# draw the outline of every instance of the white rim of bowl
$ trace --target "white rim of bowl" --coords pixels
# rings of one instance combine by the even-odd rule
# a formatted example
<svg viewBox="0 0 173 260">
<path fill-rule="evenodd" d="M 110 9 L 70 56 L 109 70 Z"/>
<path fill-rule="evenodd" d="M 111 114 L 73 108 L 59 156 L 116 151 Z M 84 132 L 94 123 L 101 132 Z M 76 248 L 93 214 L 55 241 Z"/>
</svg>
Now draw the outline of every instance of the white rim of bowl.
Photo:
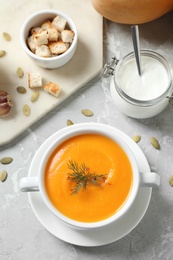
<svg viewBox="0 0 173 260">
<path fill-rule="evenodd" d="M 63 134 L 52 144 L 50 145 L 48 149 L 43 156 L 40 166 L 39 170 L 39 182 L 41 185 L 39 186 L 43 199 L 50 210 L 62 221 L 67 224 L 76 228 L 87 229 L 104 227 L 119 219 L 123 214 L 127 212 L 133 203 L 138 190 L 140 180 L 139 177 L 139 173 L 135 157 L 134 157 L 133 153 L 128 145 L 118 134 L 114 132 L 114 128 L 109 126 L 96 123 L 86 123 L 82 124 L 78 124 L 70 126 L 71 131 Z M 67 217 L 57 210 L 50 201 L 46 193 L 44 185 L 44 177 L 42 180 L 42 175 L 44 174 L 44 170 L 47 160 L 52 152 L 57 146 L 68 138 L 77 135 L 84 134 L 88 133 L 94 133 L 104 135 L 114 140 L 121 146 L 123 150 L 126 149 L 126 153 L 131 163 L 136 180 L 133 184 L 127 202 L 125 202 L 126 207 L 122 206 L 115 215 L 103 220 L 96 222 L 82 222 L 71 219 Z M 106 133 L 107 130 L 110 133 Z"/>
</svg>

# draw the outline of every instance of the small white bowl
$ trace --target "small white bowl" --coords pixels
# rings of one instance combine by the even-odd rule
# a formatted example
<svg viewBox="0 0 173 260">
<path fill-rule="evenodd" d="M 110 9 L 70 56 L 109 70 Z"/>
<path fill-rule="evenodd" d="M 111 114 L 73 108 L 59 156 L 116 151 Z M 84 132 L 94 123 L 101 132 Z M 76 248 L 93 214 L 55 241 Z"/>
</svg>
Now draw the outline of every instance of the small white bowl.
<svg viewBox="0 0 173 260">
<path fill-rule="evenodd" d="M 69 62 L 70 60 L 73 56 L 76 50 L 77 44 L 78 35 L 76 26 L 72 19 L 66 14 L 63 12 L 56 10 L 48 9 L 46 10 L 42 10 L 35 13 L 34 13 L 26 19 L 21 29 L 20 34 L 20 41 L 23 48 L 27 55 L 40 66 L 44 68 L 51 69 L 59 68 Z M 75 35 L 72 43 L 68 50 L 64 53 L 63 54 L 52 57 L 44 58 L 46 57 L 41 57 L 35 54 L 28 48 L 26 40 L 29 35 L 29 32 L 32 27 L 36 27 L 41 25 L 41 24 L 47 20 L 49 20 L 53 19 L 56 15 L 59 15 L 63 17 L 67 20 L 67 26 L 73 31 L 74 31 Z"/>
</svg>

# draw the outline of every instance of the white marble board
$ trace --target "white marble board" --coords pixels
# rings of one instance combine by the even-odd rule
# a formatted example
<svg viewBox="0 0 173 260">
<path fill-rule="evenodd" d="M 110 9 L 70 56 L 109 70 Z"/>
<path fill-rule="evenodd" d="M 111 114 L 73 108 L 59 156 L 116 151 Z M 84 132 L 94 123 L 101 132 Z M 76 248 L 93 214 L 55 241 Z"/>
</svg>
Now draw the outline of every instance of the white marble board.
<svg viewBox="0 0 173 260">
<path fill-rule="evenodd" d="M 0 146 L 8 143 L 42 117 L 80 88 L 86 83 L 97 75 L 101 70 L 103 63 L 103 48 L 102 37 L 103 19 L 94 9 L 91 4 L 90 0 L 47 0 L 43 1 L 39 0 L 35 1 L 21 0 L 16 1 L 10 0 L 8 1 L 2 1 L 0 11 L 0 49 L 6 51 L 6 55 L 0 59 L 0 89 L 9 92 L 13 99 L 13 105 L 12 112 L 7 116 L 3 118 L 0 118 Z M 21 47 L 19 35 L 22 24 L 29 15 L 34 12 L 43 9 L 57 9 L 66 12 L 75 22 L 78 30 L 79 38 L 77 49 L 75 55 L 69 63 L 63 67 L 53 70 L 46 70 L 33 63 Z M 31 92 L 27 85 L 27 74 L 31 72 L 37 72 L 41 74 L 43 78 L 43 83 L 47 83 L 50 81 L 54 81 L 62 86 L 62 92 L 58 98 L 49 95 L 42 90 L 40 91 L 40 95 L 38 101 L 34 103 L 30 102 Z M 29 117 L 24 116 L 22 109 L 24 104 L 28 104 L 31 109 L 31 113 Z M 27 93 L 23 95 L 19 94 L 16 90 L 17 86 L 25 86 L 27 89 Z M 20 79 L 16 75 L 16 68 L 21 67 L 24 71 L 24 77 Z M 10 34 L 12 38 L 10 42 L 5 41 L 3 37 L 3 32 L 6 32 Z"/>
</svg>

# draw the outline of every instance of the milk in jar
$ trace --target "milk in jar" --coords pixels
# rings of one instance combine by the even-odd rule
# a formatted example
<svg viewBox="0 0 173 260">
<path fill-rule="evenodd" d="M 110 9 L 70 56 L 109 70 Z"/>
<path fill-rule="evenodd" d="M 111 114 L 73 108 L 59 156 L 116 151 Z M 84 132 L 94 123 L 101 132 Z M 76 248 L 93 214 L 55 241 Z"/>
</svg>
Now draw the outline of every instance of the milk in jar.
<svg viewBox="0 0 173 260">
<path fill-rule="evenodd" d="M 138 73 L 137 66 L 134 53 L 130 53 L 121 60 L 118 63 L 115 70 L 114 75 L 111 80 L 110 89 L 111 95 L 118 109 L 123 113 L 131 117 L 138 118 L 148 118 L 154 116 L 158 114 L 165 109 L 169 102 L 169 98 L 172 94 L 172 69 L 170 65 L 166 59 L 158 53 L 148 50 L 142 51 L 141 52 L 141 59 L 142 77 Z"/>
<path fill-rule="evenodd" d="M 162 63 L 159 61 L 151 57 L 144 56 L 141 60 L 142 64 L 142 76 L 139 75 L 138 72 L 136 63 L 135 58 L 132 59 L 127 62 L 119 72 L 119 75 L 118 82 L 121 87 L 122 91 L 130 97 L 139 100 L 149 100 L 154 99 L 163 94 L 166 90 L 169 83 L 168 73 Z"/>
</svg>

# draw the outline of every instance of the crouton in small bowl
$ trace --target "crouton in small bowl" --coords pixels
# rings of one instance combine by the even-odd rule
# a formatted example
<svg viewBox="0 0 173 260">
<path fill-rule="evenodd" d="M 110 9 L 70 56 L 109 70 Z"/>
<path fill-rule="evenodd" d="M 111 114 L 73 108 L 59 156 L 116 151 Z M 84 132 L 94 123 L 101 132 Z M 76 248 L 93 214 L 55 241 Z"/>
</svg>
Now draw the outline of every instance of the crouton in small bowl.
<svg viewBox="0 0 173 260">
<path fill-rule="evenodd" d="M 56 10 L 42 10 L 34 13 L 26 19 L 21 29 L 20 36 L 21 45 L 26 53 L 40 66 L 44 68 L 50 69 L 54 69 L 63 66 L 70 61 L 76 51 L 78 35 L 76 26 L 72 19 L 68 15 L 63 12 Z"/>
</svg>

